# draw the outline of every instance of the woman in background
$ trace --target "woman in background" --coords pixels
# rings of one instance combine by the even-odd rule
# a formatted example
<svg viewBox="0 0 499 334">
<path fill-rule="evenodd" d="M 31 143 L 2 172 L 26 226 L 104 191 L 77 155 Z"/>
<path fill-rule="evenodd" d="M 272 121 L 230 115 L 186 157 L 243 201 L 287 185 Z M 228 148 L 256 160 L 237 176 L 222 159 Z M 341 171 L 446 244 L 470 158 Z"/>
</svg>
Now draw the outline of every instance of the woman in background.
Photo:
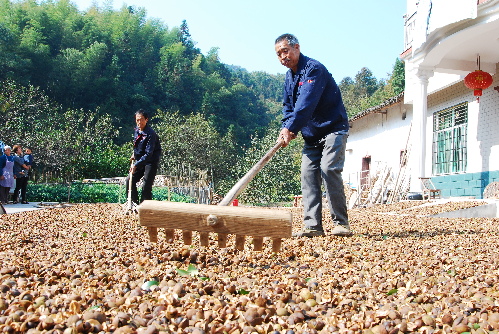
<svg viewBox="0 0 499 334">
<path fill-rule="evenodd" d="M 0 203 L 7 204 L 8 202 L 8 197 L 10 189 L 14 184 L 14 172 L 13 174 L 14 161 L 13 156 L 11 156 L 11 146 L 4 146 L 3 151 L 4 149 L 4 154 L 0 158 Z"/>
</svg>

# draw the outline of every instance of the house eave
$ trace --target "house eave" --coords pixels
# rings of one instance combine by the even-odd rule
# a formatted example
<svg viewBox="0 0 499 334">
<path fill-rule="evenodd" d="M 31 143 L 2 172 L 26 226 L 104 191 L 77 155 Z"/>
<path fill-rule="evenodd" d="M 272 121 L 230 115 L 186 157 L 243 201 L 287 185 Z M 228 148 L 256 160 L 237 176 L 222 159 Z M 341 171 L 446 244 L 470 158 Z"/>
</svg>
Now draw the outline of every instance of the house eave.
<svg viewBox="0 0 499 334">
<path fill-rule="evenodd" d="M 396 105 L 403 102 L 404 98 L 404 92 L 401 92 L 400 94 L 396 96 L 386 100 L 382 103 L 380 105 L 369 108 L 357 114 L 351 118 L 349 120 L 350 123 L 367 116 L 371 114 L 376 114 L 378 113 L 385 114 L 387 113 L 387 109 Z"/>
</svg>

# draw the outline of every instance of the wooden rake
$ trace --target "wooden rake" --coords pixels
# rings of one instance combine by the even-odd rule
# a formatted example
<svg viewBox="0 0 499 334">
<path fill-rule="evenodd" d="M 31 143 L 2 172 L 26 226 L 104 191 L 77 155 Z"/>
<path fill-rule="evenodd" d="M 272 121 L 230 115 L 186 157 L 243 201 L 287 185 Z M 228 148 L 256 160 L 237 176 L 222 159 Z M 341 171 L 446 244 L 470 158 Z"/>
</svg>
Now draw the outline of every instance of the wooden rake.
<svg viewBox="0 0 499 334">
<path fill-rule="evenodd" d="M 133 175 L 132 170 L 134 163 L 135 162 L 131 161 L 131 165 L 129 171 L 128 187 L 127 192 L 127 201 L 124 206 L 124 210 L 127 215 L 137 211 L 137 205 L 136 203 L 132 201 L 132 179 Z"/>
<path fill-rule="evenodd" d="M 183 240 L 186 245 L 192 244 L 192 231 L 199 231 L 201 246 L 209 246 L 209 233 L 218 233 L 218 246 L 222 248 L 227 247 L 227 238 L 229 234 L 235 234 L 235 248 L 243 251 L 246 235 L 253 238 L 254 251 L 262 251 L 264 237 L 271 237 L 273 242 L 272 248 L 273 252 L 278 252 L 281 248 L 282 238 L 291 238 L 292 220 L 291 212 L 273 209 L 249 208 L 234 206 L 229 206 L 233 201 L 244 189 L 254 177 L 267 163 L 281 146 L 283 142 L 279 142 L 268 151 L 232 188 L 218 205 L 210 205 L 147 200 L 142 202 L 138 208 L 140 224 L 148 229 L 149 237 L 151 242 L 157 242 L 157 234 L 158 228 L 164 228 L 167 240 L 174 240 L 174 229 L 182 229 Z"/>
</svg>

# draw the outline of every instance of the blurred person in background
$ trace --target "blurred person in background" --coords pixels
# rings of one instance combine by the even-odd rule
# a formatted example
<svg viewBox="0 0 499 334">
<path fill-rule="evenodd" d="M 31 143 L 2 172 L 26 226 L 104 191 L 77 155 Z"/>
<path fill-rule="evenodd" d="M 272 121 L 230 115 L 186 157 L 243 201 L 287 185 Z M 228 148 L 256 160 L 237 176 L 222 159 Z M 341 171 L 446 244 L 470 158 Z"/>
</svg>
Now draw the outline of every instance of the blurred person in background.
<svg viewBox="0 0 499 334">
<path fill-rule="evenodd" d="M 6 145 L 3 149 L 4 152 L 2 156 L 0 156 L 0 203 L 4 204 L 8 204 L 8 199 L 10 188 L 14 187 L 14 175 L 13 171 L 14 163 L 14 158 L 11 154 L 11 147 Z"/>
</svg>

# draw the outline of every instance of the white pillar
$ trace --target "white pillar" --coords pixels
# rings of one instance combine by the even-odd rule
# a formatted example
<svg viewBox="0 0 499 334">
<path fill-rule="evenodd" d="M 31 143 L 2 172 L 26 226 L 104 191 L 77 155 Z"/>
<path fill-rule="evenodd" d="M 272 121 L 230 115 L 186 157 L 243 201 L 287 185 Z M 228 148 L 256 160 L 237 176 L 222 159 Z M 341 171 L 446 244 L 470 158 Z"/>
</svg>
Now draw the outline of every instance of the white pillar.
<svg viewBox="0 0 499 334">
<path fill-rule="evenodd" d="M 426 141 L 427 111 L 427 90 L 429 78 L 433 76 L 433 70 L 419 67 L 416 72 L 416 76 L 418 77 L 418 85 L 414 99 L 413 108 L 412 138 L 412 146 L 410 154 L 411 168 L 411 183 L 410 192 L 422 192 L 421 182 L 418 177 L 425 177 L 426 157 L 426 149 L 427 145 Z"/>
</svg>

